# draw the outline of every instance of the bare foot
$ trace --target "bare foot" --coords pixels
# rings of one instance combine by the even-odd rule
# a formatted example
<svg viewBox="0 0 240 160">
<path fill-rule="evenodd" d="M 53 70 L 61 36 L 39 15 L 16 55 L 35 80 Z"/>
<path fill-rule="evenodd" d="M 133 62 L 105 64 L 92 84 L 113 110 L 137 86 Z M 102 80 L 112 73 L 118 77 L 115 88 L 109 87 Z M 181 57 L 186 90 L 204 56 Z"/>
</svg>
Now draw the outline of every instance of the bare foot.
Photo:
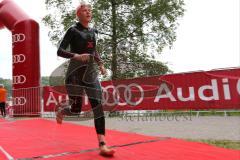
<svg viewBox="0 0 240 160">
<path fill-rule="evenodd" d="M 103 145 L 99 147 L 100 151 L 100 155 L 108 157 L 112 157 L 114 155 L 115 151 L 115 150 L 109 148 L 105 145 Z"/>
</svg>

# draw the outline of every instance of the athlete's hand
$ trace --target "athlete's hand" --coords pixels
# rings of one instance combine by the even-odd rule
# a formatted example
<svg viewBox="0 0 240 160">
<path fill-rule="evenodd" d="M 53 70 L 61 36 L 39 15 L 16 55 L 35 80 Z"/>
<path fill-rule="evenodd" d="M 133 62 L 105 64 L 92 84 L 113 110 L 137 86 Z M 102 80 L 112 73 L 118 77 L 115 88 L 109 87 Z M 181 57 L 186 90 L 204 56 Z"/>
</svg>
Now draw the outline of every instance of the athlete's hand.
<svg viewBox="0 0 240 160">
<path fill-rule="evenodd" d="M 85 53 L 83 54 L 75 54 L 73 58 L 75 60 L 77 60 L 83 62 L 88 62 L 90 58 L 90 54 Z"/>
<path fill-rule="evenodd" d="M 102 75 L 106 75 L 107 71 L 105 67 L 103 66 L 105 65 L 101 65 L 100 64 L 99 69 Z"/>
</svg>

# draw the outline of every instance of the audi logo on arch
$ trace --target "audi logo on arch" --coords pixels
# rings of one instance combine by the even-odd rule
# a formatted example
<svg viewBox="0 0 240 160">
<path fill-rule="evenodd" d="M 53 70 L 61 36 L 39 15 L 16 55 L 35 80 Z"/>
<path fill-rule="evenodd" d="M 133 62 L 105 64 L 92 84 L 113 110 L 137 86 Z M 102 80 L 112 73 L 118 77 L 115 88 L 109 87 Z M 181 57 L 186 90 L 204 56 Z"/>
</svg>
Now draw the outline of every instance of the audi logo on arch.
<svg viewBox="0 0 240 160">
<path fill-rule="evenodd" d="M 139 85 L 135 83 L 134 83 L 127 85 L 121 84 L 116 86 L 110 85 L 106 87 L 103 87 L 103 105 L 111 106 L 120 105 L 118 106 L 123 106 L 127 105 L 136 106 L 140 104 L 143 100 L 144 96 L 144 92 L 143 88 Z M 133 89 L 133 88 L 137 88 L 138 93 L 140 93 L 140 95 L 137 100 L 134 96 Z M 123 96 L 120 96 L 120 93 L 123 93 Z M 134 92 L 136 92 L 136 89 L 134 89 Z M 109 101 L 111 98 L 112 102 Z M 122 89 L 121 91 L 119 90 Z M 111 88 L 111 92 L 110 90 Z"/>
<path fill-rule="evenodd" d="M 21 33 L 16 34 L 12 35 L 12 43 L 22 42 L 25 41 L 26 37 L 25 34 Z"/>
<path fill-rule="evenodd" d="M 13 101 L 13 105 L 17 106 L 21 106 L 26 104 L 27 101 L 25 97 L 15 97 L 11 100 Z"/>
<path fill-rule="evenodd" d="M 13 64 L 21 63 L 25 62 L 26 58 L 27 57 L 23 54 L 15 54 L 17 55 L 13 55 Z"/>
<path fill-rule="evenodd" d="M 13 76 L 13 84 L 24 84 L 26 81 L 26 76 L 22 75 L 15 75 L 17 76 Z"/>
</svg>

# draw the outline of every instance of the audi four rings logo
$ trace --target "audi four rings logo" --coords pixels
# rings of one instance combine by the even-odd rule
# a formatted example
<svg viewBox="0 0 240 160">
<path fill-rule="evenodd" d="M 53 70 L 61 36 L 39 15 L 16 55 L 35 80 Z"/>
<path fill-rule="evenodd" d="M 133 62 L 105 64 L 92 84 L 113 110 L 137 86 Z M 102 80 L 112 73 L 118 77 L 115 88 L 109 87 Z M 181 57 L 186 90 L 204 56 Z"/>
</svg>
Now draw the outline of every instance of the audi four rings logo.
<svg viewBox="0 0 240 160">
<path fill-rule="evenodd" d="M 26 58 L 27 57 L 23 54 L 16 54 L 18 55 L 13 55 L 13 64 L 21 63 L 25 62 Z"/>
<path fill-rule="evenodd" d="M 26 37 L 25 34 L 21 33 L 16 34 L 12 35 L 12 43 L 22 42 L 25 41 Z"/>
<path fill-rule="evenodd" d="M 25 105 L 27 101 L 25 97 L 16 97 L 14 98 L 13 99 L 13 105 L 17 106 L 21 105 L 19 106 Z"/>
<path fill-rule="evenodd" d="M 26 82 L 26 76 L 22 75 L 15 75 L 17 76 L 13 76 L 13 84 L 22 84 Z"/>
<path fill-rule="evenodd" d="M 103 105 L 111 106 L 120 105 L 118 106 L 130 105 L 135 106 L 139 104 L 143 101 L 144 95 L 144 91 L 140 85 L 133 83 L 128 85 L 123 85 L 123 84 L 115 86 L 111 85 L 107 86 L 108 87 L 103 87 Z M 137 101 L 132 101 L 136 98 L 131 97 L 133 96 L 131 89 L 132 87 L 137 88 L 140 92 L 141 95 L 140 96 Z M 120 100 L 120 95 L 119 97 L 120 92 L 119 89 L 122 88 L 124 89 L 123 95 L 124 99 L 121 99 L 121 103 Z M 109 102 L 109 100 L 111 93 L 112 95 L 113 102 Z M 112 89 L 113 91 L 112 93 L 107 90 Z"/>
</svg>

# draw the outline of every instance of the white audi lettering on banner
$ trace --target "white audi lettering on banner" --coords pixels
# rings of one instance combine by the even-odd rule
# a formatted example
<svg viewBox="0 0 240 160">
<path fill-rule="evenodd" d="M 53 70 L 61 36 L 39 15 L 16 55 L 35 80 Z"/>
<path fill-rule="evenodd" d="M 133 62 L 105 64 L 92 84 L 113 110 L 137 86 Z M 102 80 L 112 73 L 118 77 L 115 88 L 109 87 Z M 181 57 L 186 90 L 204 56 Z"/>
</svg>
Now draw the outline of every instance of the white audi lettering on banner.
<svg viewBox="0 0 240 160">
<path fill-rule="evenodd" d="M 229 83 L 227 78 L 225 78 L 221 81 L 223 82 L 223 87 L 225 100 L 230 100 L 231 99 L 230 90 Z"/>
<path fill-rule="evenodd" d="M 27 57 L 23 54 L 17 54 L 13 55 L 13 64 L 21 63 L 25 62 L 26 58 Z"/>
<path fill-rule="evenodd" d="M 237 85 L 237 90 L 240 96 L 240 80 L 239 78 Z"/>
<path fill-rule="evenodd" d="M 219 95 L 217 83 L 217 80 L 211 80 L 211 85 L 205 85 L 200 87 L 198 91 L 199 98 L 202 100 L 207 101 L 215 100 L 219 100 Z M 207 89 L 208 90 L 212 92 L 212 95 L 210 96 L 205 96 L 204 93 Z"/>
<path fill-rule="evenodd" d="M 14 97 L 13 100 L 13 105 L 16 106 L 20 106 L 25 105 L 27 101 L 25 97 Z"/>
<path fill-rule="evenodd" d="M 17 76 L 13 76 L 13 84 L 24 84 L 26 81 L 26 76 L 24 75 L 15 75 Z"/>
<path fill-rule="evenodd" d="M 144 95 L 144 91 L 141 86 L 135 83 L 131 83 L 133 84 L 126 85 L 120 84 L 115 86 L 111 85 L 104 87 L 103 88 L 103 105 L 111 106 L 120 105 L 118 106 L 123 106 L 128 105 L 135 106 L 139 104 L 143 101 Z M 133 87 L 139 88 L 138 89 L 141 94 L 138 100 L 137 101 L 133 101 L 133 95 L 131 89 Z M 124 89 L 124 94 L 123 94 L 124 99 L 123 100 L 122 98 L 120 102 L 120 97 L 119 89 L 122 88 Z M 109 102 L 110 94 L 112 92 L 108 92 L 109 89 L 111 89 L 113 90 L 112 95 L 113 102 Z"/>
<path fill-rule="evenodd" d="M 63 101 L 63 97 L 60 95 L 59 95 L 57 100 L 56 98 L 53 93 L 54 92 L 50 92 L 48 98 L 46 102 L 46 106 L 50 106 L 48 105 L 53 104 L 57 105 L 58 103 Z M 66 94 L 65 98 L 67 101 L 69 99 L 67 95 Z"/>
<path fill-rule="evenodd" d="M 188 87 L 189 95 L 188 97 L 183 97 L 183 93 L 182 88 L 177 88 L 177 99 L 173 94 L 171 89 L 164 83 L 162 84 L 161 84 L 159 88 L 156 96 L 154 100 L 154 102 L 159 102 L 161 98 L 162 99 L 167 98 L 171 101 L 173 102 L 178 100 L 183 102 L 190 101 L 194 101 L 196 100 L 195 89 L 194 87 Z M 199 98 L 204 101 L 220 100 L 219 91 L 220 87 L 219 89 L 218 84 L 219 83 L 216 79 L 212 79 L 210 85 L 206 85 L 200 86 L 198 90 L 197 91 Z M 229 81 L 227 78 L 223 78 L 225 79 L 222 79 L 222 88 L 224 95 L 223 95 L 225 100 L 231 100 L 231 94 L 229 85 Z M 237 91 L 239 94 L 240 96 L 240 78 L 237 83 L 237 88 L 236 86 Z M 210 95 L 205 95 L 206 91 L 209 91 Z"/>
<path fill-rule="evenodd" d="M 17 33 L 17 34 L 12 35 L 12 43 L 16 43 L 25 41 L 26 37 L 25 34 L 21 33 Z"/>
<path fill-rule="evenodd" d="M 158 102 L 161 98 L 168 98 L 172 101 L 176 101 L 176 100 L 172 94 L 170 89 L 168 87 L 166 83 L 163 83 L 161 84 L 156 97 L 155 98 L 154 102 Z M 166 94 L 161 94 L 164 93 Z"/>
</svg>

